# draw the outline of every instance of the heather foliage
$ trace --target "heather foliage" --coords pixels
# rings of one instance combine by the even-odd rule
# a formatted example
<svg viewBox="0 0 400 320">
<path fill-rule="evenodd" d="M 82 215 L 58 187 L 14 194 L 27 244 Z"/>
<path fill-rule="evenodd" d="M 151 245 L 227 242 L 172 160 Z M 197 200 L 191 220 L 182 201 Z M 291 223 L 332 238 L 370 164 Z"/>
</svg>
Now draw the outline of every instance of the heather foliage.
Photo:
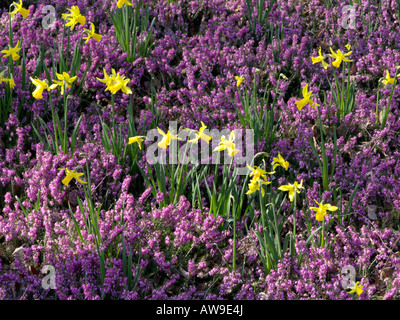
<svg viewBox="0 0 400 320">
<path fill-rule="evenodd" d="M 382 0 L 333 1 L 227 0 L 114 0 L 20 0 L 0 9 L 0 299 L 398 299 L 400 295 L 400 108 L 399 70 L 400 60 L 400 1 Z M 46 265 L 54 268 L 54 285 L 44 286 L 42 271 Z M 165 162 L 153 163 L 147 151 L 154 150 L 165 157 Z M 253 132 L 251 144 L 237 133 L 247 129 Z M 210 151 L 200 162 L 189 161 L 206 149 Z M 46 14 L 47 5 L 54 6 L 55 18 Z M 252 149 L 251 161 L 238 161 Z M 354 277 L 349 280 L 344 270 L 354 270 Z M 344 15 L 349 4 L 356 14 Z M 159 132 L 154 141 L 149 132 Z M 173 130 L 168 123 L 178 124 Z M 247 168 L 247 174 L 238 173 Z"/>
</svg>

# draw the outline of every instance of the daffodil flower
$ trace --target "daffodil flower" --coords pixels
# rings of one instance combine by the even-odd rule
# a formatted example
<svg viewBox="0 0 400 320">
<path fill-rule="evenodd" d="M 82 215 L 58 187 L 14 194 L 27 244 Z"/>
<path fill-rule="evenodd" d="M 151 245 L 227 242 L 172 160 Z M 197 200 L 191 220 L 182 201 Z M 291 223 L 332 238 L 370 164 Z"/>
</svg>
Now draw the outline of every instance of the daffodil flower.
<svg viewBox="0 0 400 320">
<path fill-rule="evenodd" d="M 294 198 L 295 192 L 300 193 L 301 193 L 301 189 L 304 189 L 303 185 L 302 187 L 303 180 L 301 180 L 300 185 L 296 180 L 293 185 L 289 183 L 288 185 L 283 185 L 278 188 L 279 190 L 283 191 L 287 191 L 289 192 L 289 196 L 290 202 L 293 202 Z"/>
<path fill-rule="evenodd" d="M 12 90 L 15 86 L 15 82 L 11 74 L 11 78 L 5 78 L 4 75 L 5 71 L 4 71 L 0 73 L 0 85 L 3 82 L 8 82 L 10 86 L 10 87 Z"/>
<path fill-rule="evenodd" d="M 178 135 L 174 135 L 169 131 L 166 133 L 163 131 L 158 127 L 157 128 L 158 132 L 163 136 L 162 140 L 158 143 L 158 146 L 163 149 L 167 149 L 172 139 L 181 140 L 183 139 L 179 138 L 178 139 Z"/>
<path fill-rule="evenodd" d="M 315 200 L 314 200 L 318 205 L 318 207 L 311 207 L 309 208 L 316 212 L 316 220 L 321 222 L 323 221 L 327 211 L 333 211 L 331 212 L 338 210 L 338 207 L 327 204 L 319 203 Z"/>
<path fill-rule="evenodd" d="M 244 79 L 244 77 L 240 76 L 235 76 L 235 80 L 237 80 L 237 86 L 238 88 L 243 81 Z"/>
<path fill-rule="evenodd" d="M 289 162 L 284 160 L 284 158 L 278 152 L 278 158 L 274 157 L 273 159 L 272 166 L 273 164 L 273 169 L 274 171 L 277 166 L 281 166 L 286 170 L 288 170 L 289 164 Z"/>
<path fill-rule="evenodd" d="M 7 57 L 11 55 L 11 56 L 14 62 L 20 58 L 20 55 L 16 54 L 22 49 L 19 46 L 19 40 L 14 48 L 9 47 L 11 48 L 7 50 L 3 50 L 0 52 L 4 54 L 4 57 Z"/>
<path fill-rule="evenodd" d="M 313 91 L 309 91 L 308 93 L 308 84 L 306 84 L 303 88 L 302 93 L 303 97 L 304 98 L 300 100 L 295 102 L 298 109 L 299 110 L 301 111 L 303 107 L 307 105 L 308 104 L 310 104 L 311 107 L 315 109 L 314 105 L 319 106 L 319 105 L 310 99 L 312 92 Z"/>
<path fill-rule="evenodd" d="M 322 62 L 322 65 L 324 69 L 328 69 L 326 68 L 330 65 L 324 61 L 325 57 L 325 56 L 322 55 L 321 51 L 321 47 L 319 47 L 318 54 L 320 54 L 316 57 L 311 57 L 313 65 L 314 64 L 320 62 Z"/>
<path fill-rule="evenodd" d="M 233 143 L 234 139 L 234 131 L 233 129 L 227 141 L 225 138 L 225 136 L 222 136 L 219 144 L 214 150 L 215 151 L 222 151 L 226 149 L 228 150 L 228 154 L 231 158 L 239 152 L 239 150 L 235 148 L 235 144 Z"/>
<path fill-rule="evenodd" d="M 102 35 L 98 34 L 95 33 L 95 27 L 93 23 L 91 23 L 91 30 L 87 29 L 84 29 L 83 33 L 87 33 L 87 36 L 82 37 L 86 40 L 85 43 L 86 43 L 91 39 L 89 38 L 94 38 L 95 40 L 99 42 L 102 38 Z"/>
<path fill-rule="evenodd" d="M 206 135 L 203 131 L 208 127 L 201 121 L 202 126 L 200 128 L 197 132 L 196 135 L 194 139 L 188 140 L 188 142 L 195 143 L 197 143 L 200 138 L 208 144 L 209 144 L 209 142 L 212 138 L 213 137 Z"/>
<path fill-rule="evenodd" d="M 388 83 L 393 84 L 395 83 L 394 78 L 390 78 L 390 74 L 388 70 L 386 70 L 386 76 L 387 77 L 383 78 L 382 82 L 384 85 L 384 87 L 385 89 Z M 399 77 L 400 77 L 400 73 L 399 75 L 396 76 Z"/>
<path fill-rule="evenodd" d="M 255 167 L 253 168 L 247 164 L 247 168 L 251 171 L 250 176 L 251 177 L 253 177 L 253 179 L 258 179 L 262 178 L 265 180 L 267 180 L 267 178 L 266 174 L 274 174 L 275 172 L 276 171 L 271 172 L 267 172 L 257 166 L 253 166 Z"/>
<path fill-rule="evenodd" d="M 72 83 L 76 80 L 77 76 L 71 78 L 68 73 L 64 72 L 61 74 L 56 73 L 56 75 L 59 80 L 53 80 L 53 81 L 56 85 L 61 87 L 61 94 L 64 95 L 64 86 L 65 88 L 65 89 L 70 88 L 71 88 L 71 83 Z"/>
<path fill-rule="evenodd" d="M 330 48 L 331 53 L 329 56 L 335 59 L 336 59 L 332 64 L 334 67 L 339 68 L 342 61 L 348 62 L 352 62 L 354 60 L 350 60 L 345 57 L 349 56 L 352 52 L 353 51 L 346 52 L 348 53 L 343 54 L 339 48 L 336 53 Z"/>
<path fill-rule="evenodd" d="M 108 75 L 105 69 L 103 69 L 104 75 L 104 79 L 101 79 L 97 78 L 100 82 L 105 83 L 107 86 L 105 90 L 105 91 L 109 90 L 112 94 L 116 94 L 117 91 L 121 90 L 125 93 L 128 94 L 132 94 L 132 92 L 130 88 L 126 86 L 129 83 L 130 79 L 123 77 L 116 73 L 114 69 L 112 69 L 112 76 Z"/>
<path fill-rule="evenodd" d="M 350 50 L 351 49 L 351 45 L 350 44 L 346 44 L 345 46 L 347 50 Z"/>
<path fill-rule="evenodd" d="M 359 281 L 357 281 L 354 286 L 348 288 L 351 289 L 353 289 L 348 293 L 352 294 L 350 293 L 356 293 L 359 297 L 363 292 L 363 286 L 359 286 Z"/>
<path fill-rule="evenodd" d="M 103 68 L 104 75 L 104 79 L 97 78 L 95 78 L 101 82 L 106 84 L 106 86 L 107 86 L 105 91 L 109 90 L 109 86 L 113 83 L 114 80 L 113 80 L 116 75 L 115 72 L 115 71 L 113 68 L 112 71 L 113 75 L 110 77 L 107 73 L 105 69 Z"/>
<path fill-rule="evenodd" d="M 132 6 L 132 4 L 133 3 L 129 2 L 129 0 L 118 0 L 117 5 L 118 8 L 122 8 L 123 5 L 127 5 Z"/>
<path fill-rule="evenodd" d="M 88 183 L 84 181 L 79 178 L 79 177 L 84 175 L 84 173 L 78 173 L 74 171 L 76 170 L 70 170 L 67 168 L 59 168 L 59 170 L 65 170 L 66 172 L 66 176 L 62 181 L 62 182 L 65 186 L 69 186 L 69 184 L 72 179 L 76 179 L 79 182 L 83 184 L 87 184 Z"/>
<path fill-rule="evenodd" d="M 141 144 L 144 140 L 144 136 L 136 136 L 134 137 L 129 137 L 128 145 L 133 143 L 137 143 L 139 147 L 140 150 L 141 148 Z"/>
<path fill-rule="evenodd" d="M 57 87 L 56 83 L 50 86 L 48 85 L 47 80 L 44 80 L 44 81 L 37 79 L 39 78 L 33 79 L 31 76 L 30 78 L 32 82 L 36 87 L 36 88 L 32 95 L 36 99 L 41 99 L 43 98 L 42 94 L 44 89 L 45 90 L 49 91 Z"/>
<path fill-rule="evenodd" d="M 265 194 L 263 187 L 262 189 L 262 185 L 267 185 L 271 183 L 271 182 L 253 178 L 248 185 L 249 190 L 245 193 L 247 194 L 251 194 L 255 192 L 256 190 L 260 190 L 261 187 L 261 193 L 263 198 Z"/>
<path fill-rule="evenodd" d="M 71 12 L 68 14 L 65 13 L 61 15 L 63 19 L 69 21 L 69 22 L 65 24 L 65 26 L 70 27 L 72 31 L 77 23 L 78 23 L 82 25 L 86 24 L 86 17 L 82 15 L 81 14 L 78 6 L 73 6 L 69 9 L 66 9 Z"/>
<path fill-rule="evenodd" d="M 13 6 L 14 8 L 14 9 L 11 13 L 10 11 L 10 16 L 12 17 L 19 12 L 23 17 L 24 18 L 26 18 L 29 14 L 29 10 L 22 7 L 23 3 L 22 0 L 20 0 L 20 3 L 13 2 L 10 6 L 10 7 Z"/>
<path fill-rule="evenodd" d="M 15 82 L 13 77 L 11 76 L 12 77 L 6 80 L 10 83 L 9 84 L 11 89 L 13 89 L 15 86 Z"/>
<path fill-rule="evenodd" d="M 119 75 L 118 73 L 114 80 L 113 84 L 109 87 L 109 89 L 111 92 L 111 93 L 115 95 L 119 90 L 123 91 L 126 94 L 132 94 L 132 92 L 130 88 L 126 86 L 130 81 L 130 79 Z"/>
</svg>

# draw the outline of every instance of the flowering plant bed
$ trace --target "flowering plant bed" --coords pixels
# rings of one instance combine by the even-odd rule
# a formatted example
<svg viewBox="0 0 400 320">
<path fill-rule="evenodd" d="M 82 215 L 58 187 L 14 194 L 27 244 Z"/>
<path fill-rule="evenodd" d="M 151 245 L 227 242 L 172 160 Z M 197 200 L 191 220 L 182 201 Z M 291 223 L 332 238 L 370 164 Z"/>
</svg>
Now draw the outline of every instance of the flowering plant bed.
<svg viewBox="0 0 400 320">
<path fill-rule="evenodd" d="M 299 299 L 357 300 L 400 299 L 400 88 L 400 0 L 157 0 L 20 0 L 0 7 L 0 299 L 43 300 L 119 299 L 138 300 L 162 299 L 209 300 L 225 299 L 272 300 Z"/>
</svg>

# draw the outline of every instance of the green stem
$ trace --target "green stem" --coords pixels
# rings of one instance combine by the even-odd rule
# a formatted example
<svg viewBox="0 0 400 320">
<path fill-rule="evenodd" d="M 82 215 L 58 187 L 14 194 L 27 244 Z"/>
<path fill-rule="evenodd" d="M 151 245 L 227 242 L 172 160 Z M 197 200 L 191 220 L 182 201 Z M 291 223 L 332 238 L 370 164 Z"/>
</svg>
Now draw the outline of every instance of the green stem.
<svg viewBox="0 0 400 320">
<path fill-rule="evenodd" d="M 55 116 L 54 110 L 53 103 L 51 95 L 51 93 L 49 93 L 50 104 L 52 116 L 53 123 L 53 127 L 54 133 L 56 154 L 58 154 L 58 141 L 56 125 Z"/>
<path fill-rule="evenodd" d="M 379 97 L 380 91 L 378 86 L 377 94 L 376 109 L 376 124 L 378 124 L 379 118 Z"/>
<path fill-rule="evenodd" d="M 64 98 L 64 132 L 63 151 L 65 155 L 68 151 L 67 131 L 67 116 L 68 110 L 67 99 L 65 82 L 63 82 L 63 91 L 64 95 L 63 100 Z"/>
<path fill-rule="evenodd" d="M 233 212 L 233 269 L 235 272 L 236 268 L 236 214 L 237 213 Z"/>
<path fill-rule="evenodd" d="M 337 78 L 336 72 L 334 69 L 333 71 L 335 79 L 336 92 L 337 96 L 338 106 L 338 110 L 337 115 L 338 119 L 338 123 L 340 122 L 342 106 L 341 107 L 342 103 L 340 96 L 339 91 L 338 79 Z"/>
</svg>

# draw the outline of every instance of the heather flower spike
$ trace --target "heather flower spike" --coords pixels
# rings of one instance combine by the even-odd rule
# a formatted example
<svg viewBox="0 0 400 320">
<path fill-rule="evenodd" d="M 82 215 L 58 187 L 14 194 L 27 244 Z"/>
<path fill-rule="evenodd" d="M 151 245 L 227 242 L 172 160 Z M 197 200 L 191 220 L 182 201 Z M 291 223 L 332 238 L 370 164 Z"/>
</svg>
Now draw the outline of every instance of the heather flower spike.
<svg viewBox="0 0 400 320">
<path fill-rule="evenodd" d="M 69 184 L 72 179 L 76 179 L 79 182 L 83 184 L 87 184 L 88 183 L 84 181 L 79 178 L 79 177 L 84 175 L 84 173 L 78 173 L 74 171 L 76 170 L 70 170 L 67 168 L 59 168 L 59 170 L 65 170 L 66 172 L 66 176 L 62 181 L 62 182 L 65 186 L 69 186 Z"/>
<path fill-rule="evenodd" d="M 127 5 L 132 6 L 132 3 L 128 0 L 118 0 L 117 5 L 118 8 L 122 8 L 123 5 Z"/>
<path fill-rule="evenodd" d="M 77 23 L 78 23 L 82 25 L 86 24 L 86 17 L 82 15 L 81 14 L 78 6 L 73 6 L 69 9 L 66 9 L 71 12 L 68 14 L 65 13 L 61 15 L 63 19 L 69 21 L 69 22 L 65 24 L 65 26 L 70 27 L 72 31 Z"/>
<path fill-rule="evenodd" d="M 278 188 L 279 190 L 283 191 L 287 191 L 289 192 L 289 196 L 290 202 L 293 202 L 294 198 L 295 192 L 300 193 L 301 193 L 301 189 L 304 189 L 303 185 L 302 187 L 303 181 L 302 179 L 300 183 L 299 184 L 296 180 L 293 185 L 289 183 L 288 185 L 283 185 Z"/>
<path fill-rule="evenodd" d="M 357 281 L 354 286 L 348 288 L 352 290 L 348 293 L 352 294 L 350 293 L 356 293 L 359 297 L 363 292 L 363 286 L 359 286 L 359 281 Z"/>
<path fill-rule="evenodd" d="M 64 72 L 61 74 L 56 73 L 56 75 L 59 80 L 53 80 L 53 81 L 56 85 L 61 87 L 61 95 L 65 94 L 64 93 L 64 86 L 65 88 L 65 89 L 70 88 L 71 88 L 71 84 L 74 82 L 77 77 L 77 76 L 71 78 L 68 73 Z"/>
<path fill-rule="evenodd" d="M 326 68 L 330 65 L 324 61 L 325 57 L 325 56 L 322 55 L 321 51 L 321 47 L 319 47 L 318 54 L 320 54 L 316 57 L 311 57 L 313 65 L 314 64 L 320 62 L 322 62 L 322 65 L 324 69 L 328 69 Z"/>
<path fill-rule="evenodd" d="M 133 143 L 137 143 L 139 147 L 140 150 L 142 148 L 141 145 L 141 144 L 144 140 L 144 136 L 136 136 L 134 137 L 129 137 L 128 145 Z"/>
<path fill-rule="evenodd" d="M 327 204 L 319 203 L 315 200 L 313 200 L 317 203 L 318 207 L 311 207 L 309 208 L 316 212 L 316 220 L 321 222 L 323 221 L 327 211 L 333 211 L 331 212 L 338 210 L 338 207 Z"/>
<path fill-rule="evenodd" d="M 303 96 L 303 99 L 295 102 L 297 107 L 300 112 L 304 106 L 308 104 L 310 104 L 311 107 L 315 108 L 314 105 L 318 106 L 320 105 L 316 103 L 310 99 L 312 92 L 313 91 L 309 91 L 308 93 L 308 84 L 306 84 L 303 88 L 302 92 Z"/>
<path fill-rule="evenodd" d="M 272 166 L 273 164 L 273 169 L 274 171 L 276 167 L 279 166 L 283 167 L 286 170 L 288 170 L 289 164 L 289 162 L 284 160 L 284 158 L 278 152 L 278 158 L 274 157 L 273 159 Z"/>
<path fill-rule="evenodd" d="M 41 81 L 43 80 L 37 79 L 39 78 L 33 79 L 31 76 L 30 78 L 32 82 L 36 87 L 36 88 L 32 94 L 35 99 L 41 99 L 43 98 L 42 94 L 44 90 L 50 91 L 51 90 L 57 87 L 57 84 L 54 84 L 50 86 L 48 85 L 47 80 Z"/>
<path fill-rule="evenodd" d="M 89 38 L 94 38 L 95 40 L 99 42 L 102 38 L 102 35 L 98 34 L 95 33 L 95 27 L 93 23 L 91 23 L 91 30 L 87 29 L 84 29 L 83 33 L 87 33 L 87 36 L 82 37 L 86 40 L 85 43 L 86 43 L 91 39 Z"/>
<path fill-rule="evenodd" d="M 200 138 L 208 144 L 212 137 L 205 134 L 203 132 L 207 127 L 201 120 L 202 127 L 197 131 L 196 136 L 194 139 L 188 140 L 188 142 L 195 143 L 197 143 Z"/>
<path fill-rule="evenodd" d="M 3 53 L 5 58 L 6 57 L 11 56 L 14 62 L 20 58 L 20 54 L 19 56 L 18 53 L 21 49 L 19 46 L 19 41 L 18 41 L 15 47 L 7 50 L 2 50 L 1 53 Z"/>
<path fill-rule="evenodd" d="M 228 150 L 228 154 L 231 158 L 232 157 L 238 153 L 239 151 L 240 150 L 236 149 L 234 142 L 233 144 L 234 138 L 234 131 L 233 129 L 227 141 L 225 138 L 225 136 L 222 136 L 219 144 L 214 150 L 215 151 L 222 151 L 226 149 Z"/>
<path fill-rule="evenodd" d="M 352 62 L 354 60 L 350 60 L 345 57 L 349 56 L 352 52 L 353 51 L 346 52 L 348 53 L 343 54 L 339 48 L 336 53 L 330 48 L 331 53 L 329 56 L 335 59 L 336 59 L 332 64 L 334 67 L 339 68 L 342 61 L 348 62 Z"/>
<path fill-rule="evenodd" d="M 22 7 L 23 3 L 22 0 L 20 0 L 19 4 L 15 2 L 13 2 L 10 6 L 10 7 L 14 7 L 14 9 L 11 13 L 10 11 L 10 16 L 12 17 L 19 12 L 22 16 L 25 19 L 29 14 L 29 10 Z"/>
<path fill-rule="evenodd" d="M 174 139 L 179 140 L 183 140 L 180 138 L 178 138 L 178 135 L 174 135 L 169 131 L 166 133 L 163 131 L 158 127 L 157 128 L 158 132 L 163 136 L 162 140 L 158 143 L 158 146 L 163 149 L 167 149 L 167 148 L 169 145 L 171 140 Z"/>
</svg>

